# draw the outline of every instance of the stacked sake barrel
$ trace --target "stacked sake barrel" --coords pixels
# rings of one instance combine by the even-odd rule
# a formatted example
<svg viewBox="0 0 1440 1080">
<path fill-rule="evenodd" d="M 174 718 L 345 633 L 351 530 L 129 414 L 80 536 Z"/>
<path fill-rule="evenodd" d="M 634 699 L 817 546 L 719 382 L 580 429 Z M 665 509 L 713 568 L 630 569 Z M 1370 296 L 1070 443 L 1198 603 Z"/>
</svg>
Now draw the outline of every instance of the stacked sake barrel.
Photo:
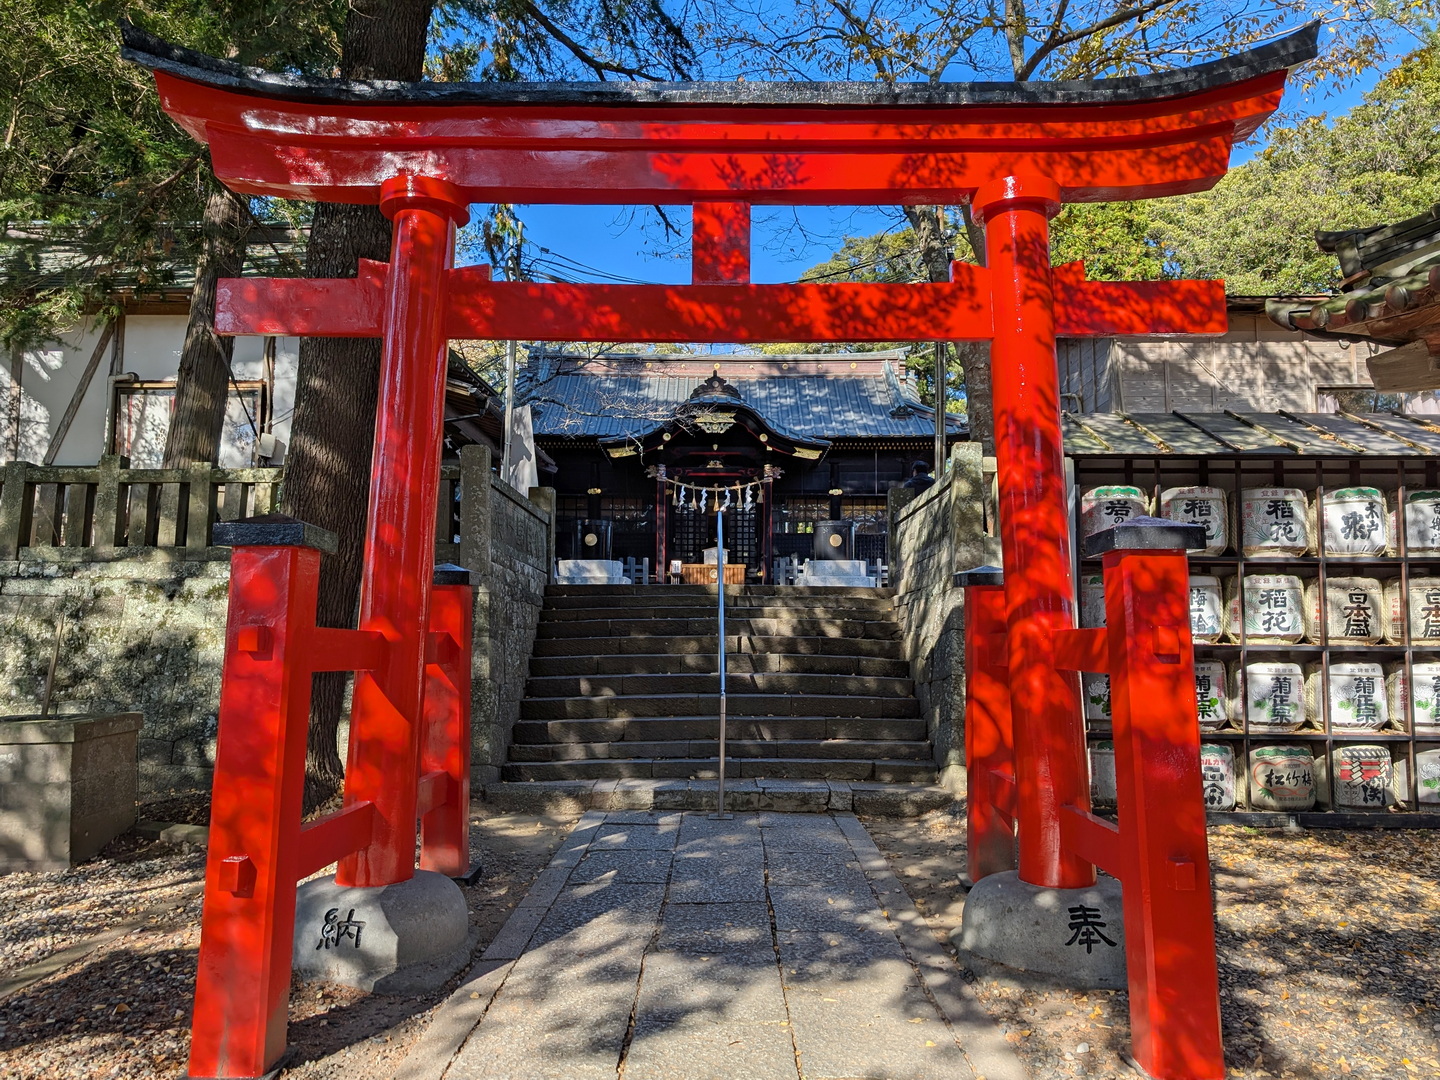
<svg viewBox="0 0 1440 1080">
<path fill-rule="evenodd" d="M 1247 487 L 1234 494 L 1206 484 L 1170 487 L 1153 494 L 1135 485 L 1119 484 L 1087 489 L 1080 498 L 1079 540 L 1147 513 L 1203 527 L 1205 545 L 1192 551 L 1198 570 L 1190 576 L 1191 632 L 1196 646 L 1245 644 L 1253 651 L 1240 663 L 1203 655 L 1194 661 L 1197 712 L 1202 733 L 1238 732 L 1275 739 L 1276 745 L 1249 746 L 1243 762 L 1228 744 L 1206 743 L 1201 754 L 1208 807 L 1295 811 L 1332 805 L 1341 810 L 1384 809 L 1416 792 L 1421 802 L 1440 804 L 1440 747 L 1392 756 L 1389 746 L 1364 739 L 1367 734 L 1407 730 L 1412 716 L 1416 736 L 1440 738 L 1440 657 L 1416 656 L 1404 663 L 1362 655 L 1364 648 L 1381 645 L 1440 646 L 1440 575 L 1375 576 L 1374 562 L 1399 553 L 1440 560 L 1440 491 L 1407 491 L 1403 501 L 1377 487 L 1360 485 L 1328 490 L 1318 499 L 1299 487 Z M 1109 733 L 1111 708 L 1108 677 L 1098 672 L 1082 675 L 1086 721 L 1093 732 Z M 1104 575 L 1087 569 L 1078 579 L 1080 626 L 1104 626 Z M 1114 804 L 1114 751 L 1109 742 L 1091 746 L 1096 805 Z M 1328 664 L 1306 662 L 1285 649 L 1306 644 L 1355 649 L 1358 655 L 1332 655 Z M 1284 744 L 1284 736 L 1305 732 L 1330 734 L 1346 741 Z M 1294 573 L 1286 562 L 1319 554 L 1326 571 Z M 1241 555 L 1241 574 L 1222 573 L 1235 554 Z M 1413 790 L 1405 775 L 1412 759 L 1416 774 Z"/>
</svg>

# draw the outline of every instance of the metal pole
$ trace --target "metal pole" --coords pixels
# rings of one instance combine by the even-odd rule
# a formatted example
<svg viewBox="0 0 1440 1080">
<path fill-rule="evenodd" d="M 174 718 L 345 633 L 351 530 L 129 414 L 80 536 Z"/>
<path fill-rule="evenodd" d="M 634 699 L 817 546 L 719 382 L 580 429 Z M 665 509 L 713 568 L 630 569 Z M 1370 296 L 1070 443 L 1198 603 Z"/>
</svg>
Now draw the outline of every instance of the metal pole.
<svg viewBox="0 0 1440 1080">
<path fill-rule="evenodd" d="M 724 587 L 724 575 L 726 560 L 723 531 L 723 510 L 717 509 L 717 552 L 718 642 L 717 661 L 719 681 L 718 713 L 719 717 L 719 757 L 717 803 L 717 810 L 711 817 L 717 819 L 728 819 L 732 817 L 725 808 L 726 740 L 727 708 L 726 685 L 726 641 Z"/>
</svg>

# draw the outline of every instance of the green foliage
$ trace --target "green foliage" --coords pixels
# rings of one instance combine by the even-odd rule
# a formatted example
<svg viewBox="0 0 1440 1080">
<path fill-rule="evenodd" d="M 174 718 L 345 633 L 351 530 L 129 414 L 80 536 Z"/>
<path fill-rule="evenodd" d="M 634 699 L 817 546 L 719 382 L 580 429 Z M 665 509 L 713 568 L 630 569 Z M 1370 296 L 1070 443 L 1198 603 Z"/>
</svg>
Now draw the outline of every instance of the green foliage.
<svg viewBox="0 0 1440 1080">
<path fill-rule="evenodd" d="M 802 281 L 855 281 L 899 283 L 926 281 L 926 265 L 911 228 L 886 231 L 862 237 L 846 236 L 840 248 L 830 259 L 807 270 L 801 276 Z"/>
<path fill-rule="evenodd" d="M 1089 204 L 1067 204 L 1051 223 L 1051 241 L 1052 261 L 1057 265 L 1080 260 L 1084 260 L 1087 276 L 1094 280 L 1150 280 L 1164 276 L 1165 252 L 1152 236 L 1153 226 L 1150 206 L 1143 203 Z"/>
<path fill-rule="evenodd" d="M 1322 116 L 1272 131 L 1268 147 L 1251 161 L 1235 169 L 1213 191 L 1153 203 L 1152 235 L 1165 248 L 1167 268 L 1176 275 L 1224 278 L 1231 294 L 1308 293 L 1328 291 L 1338 285 L 1339 269 L 1334 257 L 1317 250 L 1314 232 L 1380 225 L 1408 217 L 1440 202 L 1440 46 L 1431 41 L 1386 76 L 1355 109 L 1331 122 Z"/>
<path fill-rule="evenodd" d="M 1100 280 L 1151 280 L 1165 277 L 1220 278 L 1235 295 L 1306 294 L 1333 290 L 1340 283 L 1337 259 L 1317 247 L 1314 233 L 1385 224 L 1419 213 L 1440 202 L 1440 41 L 1433 41 L 1404 59 L 1352 111 L 1333 120 L 1322 115 L 1269 131 L 1269 145 L 1249 162 L 1234 168 L 1212 191 L 1134 204 L 1068 204 L 1052 223 L 1052 260 L 1057 264 L 1083 259 L 1089 278 Z M 832 259 L 806 273 L 824 271 L 837 280 L 923 280 L 909 230 L 848 239 Z"/>
<path fill-rule="evenodd" d="M 5 231 L 0 240 L 0 341 L 25 343 L 52 336 L 72 325 L 82 311 L 106 305 L 120 285 L 151 292 L 174 284 L 194 267 L 205 200 L 213 183 L 204 152 L 161 112 L 151 73 L 120 60 L 117 21 L 121 16 L 178 43 L 245 62 L 280 69 L 330 72 L 338 52 L 336 33 L 344 17 L 345 0 L 280 3 L 270 0 L 101 0 L 2 0 L 8 26 L 27 30 L 0 38 L 0 117 L 5 133 L 0 149 L 0 213 Z"/>
</svg>

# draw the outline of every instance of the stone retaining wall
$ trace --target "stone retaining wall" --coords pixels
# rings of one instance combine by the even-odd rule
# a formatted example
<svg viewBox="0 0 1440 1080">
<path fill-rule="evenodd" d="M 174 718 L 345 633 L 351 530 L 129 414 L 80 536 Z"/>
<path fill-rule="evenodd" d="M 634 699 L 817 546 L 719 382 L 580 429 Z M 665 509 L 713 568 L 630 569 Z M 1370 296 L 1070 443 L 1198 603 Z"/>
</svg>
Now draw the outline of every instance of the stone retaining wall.
<svg viewBox="0 0 1440 1080">
<path fill-rule="evenodd" d="M 953 585 L 953 573 L 998 560 L 993 543 L 985 534 L 981 448 L 976 443 L 959 443 L 953 447 L 948 469 L 937 483 L 917 497 L 905 488 L 892 489 L 890 501 L 890 543 L 898 616 L 902 626 L 916 693 L 934 747 L 941 783 L 957 793 L 964 791 L 964 624 L 963 591 Z"/>
<path fill-rule="evenodd" d="M 61 615 L 65 620 L 51 709 L 59 713 L 140 712 L 145 717 L 139 743 L 141 792 L 207 788 L 213 767 L 229 571 L 229 549 L 196 545 L 193 535 L 186 546 L 67 545 L 63 529 L 54 544 L 40 544 L 27 516 L 23 539 L 0 559 L 0 714 L 38 713 Z M 478 573 L 474 653 L 475 779 L 482 783 L 496 777 L 519 706 L 550 559 L 553 492 L 536 488 L 528 499 L 491 474 L 487 449 L 463 449 L 461 466 L 445 466 L 447 495 L 458 480 L 460 544 L 443 535 L 436 547 L 438 560 L 457 562 Z M 45 498 L 50 469 L 26 465 L 23 476 L 39 507 Z M 144 473 L 148 483 L 165 480 L 154 470 Z"/>
</svg>

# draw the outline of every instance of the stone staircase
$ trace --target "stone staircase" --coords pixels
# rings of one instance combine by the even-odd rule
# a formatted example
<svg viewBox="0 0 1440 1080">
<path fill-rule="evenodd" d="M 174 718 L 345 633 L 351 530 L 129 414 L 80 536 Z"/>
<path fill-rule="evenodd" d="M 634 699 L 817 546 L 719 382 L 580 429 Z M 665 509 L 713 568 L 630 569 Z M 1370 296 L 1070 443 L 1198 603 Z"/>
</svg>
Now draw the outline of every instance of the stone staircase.
<svg viewBox="0 0 1440 1080">
<path fill-rule="evenodd" d="M 704 780 L 716 777 L 718 768 L 715 586 L 551 586 L 547 590 L 529 680 L 502 781 Z M 834 781 L 934 785 L 936 771 L 893 613 L 892 589 L 747 586 L 727 589 L 728 779 Z"/>
</svg>

